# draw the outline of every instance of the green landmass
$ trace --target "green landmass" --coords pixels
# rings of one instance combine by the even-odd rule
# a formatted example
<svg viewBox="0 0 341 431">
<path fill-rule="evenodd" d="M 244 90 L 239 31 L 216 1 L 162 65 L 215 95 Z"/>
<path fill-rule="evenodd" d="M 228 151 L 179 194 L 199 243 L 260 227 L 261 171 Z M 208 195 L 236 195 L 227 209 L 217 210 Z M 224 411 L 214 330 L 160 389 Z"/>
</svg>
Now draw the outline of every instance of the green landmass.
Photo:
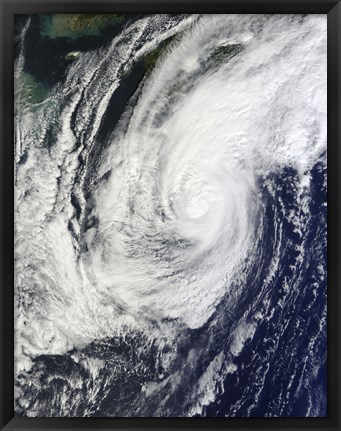
<svg viewBox="0 0 341 431">
<path fill-rule="evenodd" d="M 17 82 L 15 84 L 15 92 L 16 98 L 19 103 L 27 103 L 34 104 L 42 102 L 47 96 L 49 92 L 49 88 L 45 85 L 37 80 L 30 74 L 26 72 L 21 72 Z"/>
<path fill-rule="evenodd" d="M 169 46 L 179 35 L 175 35 L 177 36 L 172 36 L 168 38 L 163 41 L 152 51 L 145 55 L 143 59 L 143 64 L 146 71 L 149 72 L 155 67 L 155 65 L 159 59 L 163 54 Z"/>
<path fill-rule="evenodd" d="M 74 60 L 78 59 L 80 55 L 80 51 L 72 51 L 74 52 L 69 52 L 69 53 L 65 55 L 65 59 L 68 60 Z"/>
<path fill-rule="evenodd" d="M 221 46 L 217 48 L 213 51 L 213 53 L 209 56 L 208 60 L 213 62 L 215 64 L 213 65 L 218 65 L 225 61 L 226 61 L 227 58 L 231 58 L 236 55 L 243 49 L 243 45 L 241 44 L 230 44 L 228 45 Z"/>
<path fill-rule="evenodd" d="M 41 31 L 42 36 L 46 36 L 50 38 L 66 37 L 72 39 L 76 39 L 80 37 L 100 35 L 102 29 L 111 25 L 116 25 L 123 22 L 125 18 L 123 14 L 54 14 L 50 15 L 41 15 L 42 22 Z"/>
</svg>

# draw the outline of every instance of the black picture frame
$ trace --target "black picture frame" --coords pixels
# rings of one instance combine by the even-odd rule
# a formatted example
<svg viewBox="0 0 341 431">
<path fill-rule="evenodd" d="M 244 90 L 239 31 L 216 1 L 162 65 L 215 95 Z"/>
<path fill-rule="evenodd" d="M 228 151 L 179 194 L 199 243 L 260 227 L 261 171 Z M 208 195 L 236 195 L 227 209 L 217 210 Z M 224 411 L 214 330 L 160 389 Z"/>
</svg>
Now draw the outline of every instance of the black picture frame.
<svg viewBox="0 0 341 431">
<path fill-rule="evenodd" d="M 340 235 L 339 222 L 341 201 L 340 197 L 341 161 L 340 157 L 341 133 L 341 2 L 334 0 L 286 0 L 280 1 L 260 0 L 214 0 L 210 2 L 191 0 L 122 0 L 80 1 L 58 0 L 17 1 L 1 0 L 1 143 L 0 147 L 1 173 L 0 215 L 1 219 L 1 314 L 1 371 L 0 416 L 1 430 L 83 430 L 87 429 L 106 430 L 186 430 L 190 429 L 245 430 L 340 430 L 341 402 L 341 367 L 340 318 L 341 310 L 340 277 Z M 14 240 L 14 211 L 13 182 L 14 174 L 13 151 L 13 60 L 14 14 L 73 13 L 110 13 L 108 12 L 141 13 L 320 13 L 327 14 L 328 36 L 327 56 L 328 60 L 327 96 L 328 102 L 328 263 L 328 418 L 144 418 L 27 418 L 14 416 L 14 340 L 13 336 L 14 308 Z"/>
</svg>

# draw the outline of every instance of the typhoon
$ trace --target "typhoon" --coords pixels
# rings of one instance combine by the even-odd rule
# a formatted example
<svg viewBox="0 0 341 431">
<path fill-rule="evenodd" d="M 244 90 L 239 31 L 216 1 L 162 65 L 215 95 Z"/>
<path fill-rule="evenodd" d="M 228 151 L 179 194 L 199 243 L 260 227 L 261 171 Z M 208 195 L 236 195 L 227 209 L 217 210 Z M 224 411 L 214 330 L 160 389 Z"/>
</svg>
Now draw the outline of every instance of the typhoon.
<svg viewBox="0 0 341 431">
<path fill-rule="evenodd" d="M 326 416 L 326 218 L 327 214 L 326 17 L 321 15 L 128 15 L 115 22 L 115 34 L 93 47 L 84 36 L 70 41 L 79 50 L 56 60 L 54 71 L 45 82 L 29 71 L 32 40 L 38 37 L 62 51 L 66 36 L 51 36 L 36 17 L 24 17 L 16 27 L 15 92 L 15 411 L 18 416 L 142 417 L 177 417 L 190 416 L 253 417 Z"/>
</svg>

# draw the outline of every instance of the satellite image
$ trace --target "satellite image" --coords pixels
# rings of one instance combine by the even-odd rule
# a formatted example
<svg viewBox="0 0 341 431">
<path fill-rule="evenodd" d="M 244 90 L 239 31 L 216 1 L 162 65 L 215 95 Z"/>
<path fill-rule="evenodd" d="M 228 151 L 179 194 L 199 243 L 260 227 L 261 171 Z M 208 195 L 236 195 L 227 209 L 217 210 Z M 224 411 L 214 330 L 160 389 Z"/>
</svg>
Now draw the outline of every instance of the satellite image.
<svg viewBox="0 0 341 431">
<path fill-rule="evenodd" d="M 29 417 L 323 417 L 327 415 L 327 24 L 326 15 L 131 14 L 16 15 L 15 23 L 15 389 L 15 414 Z"/>
</svg>

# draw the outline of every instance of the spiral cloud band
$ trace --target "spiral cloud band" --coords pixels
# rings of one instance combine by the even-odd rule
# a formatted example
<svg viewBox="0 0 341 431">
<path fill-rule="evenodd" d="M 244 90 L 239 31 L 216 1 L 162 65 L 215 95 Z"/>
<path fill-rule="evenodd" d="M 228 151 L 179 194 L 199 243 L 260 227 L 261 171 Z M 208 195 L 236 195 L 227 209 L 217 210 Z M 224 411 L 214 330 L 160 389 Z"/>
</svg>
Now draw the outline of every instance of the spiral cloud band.
<svg viewBox="0 0 341 431">
<path fill-rule="evenodd" d="M 131 18 L 108 45 L 81 53 L 77 61 L 68 64 L 64 77 L 40 103 L 26 103 L 22 90 L 26 56 L 25 43 L 33 23 L 28 19 L 17 34 L 20 51 L 15 63 L 16 91 L 15 181 L 16 361 L 16 413 L 29 416 L 325 416 L 326 310 L 326 17 L 318 15 L 156 15 Z M 136 79 L 144 58 L 160 46 L 164 46 L 153 67 Z M 120 96 L 127 86 L 135 87 L 123 105 Z"/>
</svg>

